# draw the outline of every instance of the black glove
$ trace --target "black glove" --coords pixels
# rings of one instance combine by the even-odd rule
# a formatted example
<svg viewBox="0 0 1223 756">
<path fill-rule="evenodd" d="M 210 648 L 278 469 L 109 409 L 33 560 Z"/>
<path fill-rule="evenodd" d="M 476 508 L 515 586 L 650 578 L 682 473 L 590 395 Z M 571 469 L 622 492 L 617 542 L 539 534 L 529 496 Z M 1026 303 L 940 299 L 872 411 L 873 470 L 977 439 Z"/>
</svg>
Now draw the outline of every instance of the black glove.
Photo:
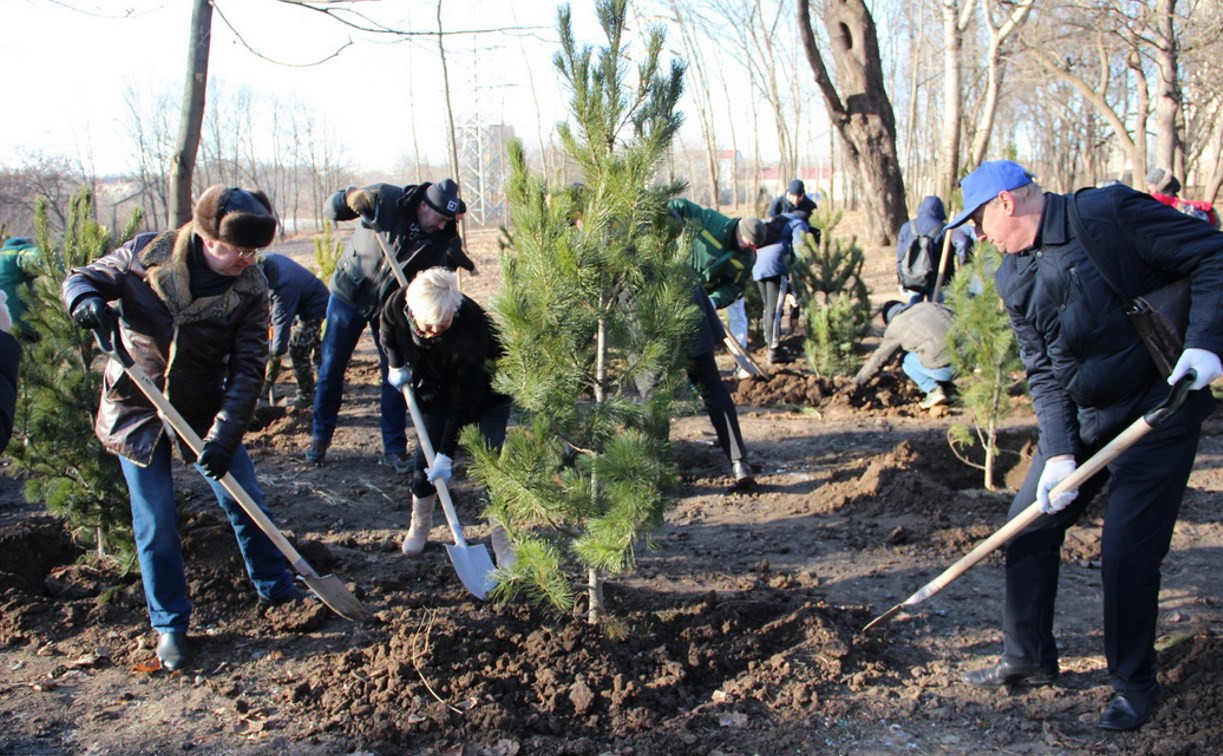
<svg viewBox="0 0 1223 756">
<path fill-rule="evenodd" d="M 447 251 L 447 256 L 454 269 L 461 268 L 465 269 L 474 274 L 477 272 L 474 264 L 464 251 L 462 239 L 458 237 L 454 237 L 449 241 Z"/>
<path fill-rule="evenodd" d="M 371 191 L 364 189 L 350 189 L 345 194 L 345 201 L 349 208 L 360 215 L 369 218 L 374 218 L 376 207 L 376 199 Z"/>
<path fill-rule="evenodd" d="M 224 448 L 214 441 L 209 441 L 204 444 L 203 449 L 198 458 L 197 463 L 208 477 L 219 480 L 226 474 L 233 460 L 234 452 Z"/>
<path fill-rule="evenodd" d="M 71 315 L 73 320 L 78 326 L 96 331 L 108 336 L 116 330 L 117 314 L 100 296 L 90 295 L 79 301 L 73 309 Z"/>
</svg>

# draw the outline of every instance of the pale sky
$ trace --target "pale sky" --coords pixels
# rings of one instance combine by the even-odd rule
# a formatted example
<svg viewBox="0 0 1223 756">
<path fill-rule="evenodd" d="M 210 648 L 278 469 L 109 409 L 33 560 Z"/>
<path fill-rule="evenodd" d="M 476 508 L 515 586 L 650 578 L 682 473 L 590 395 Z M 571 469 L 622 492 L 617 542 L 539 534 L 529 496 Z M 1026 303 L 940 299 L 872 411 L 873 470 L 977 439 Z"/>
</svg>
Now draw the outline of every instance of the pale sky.
<svg viewBox="0 0 1223 756">
<path fill-rule="evenodd" d="M 182 98 L 192 3 L 187 0 L 0 0 L 0 27 L 5 29 L 4 117 L 0 119 L 0 166 L 15 167 L 32 151 L 65 156 L 94 166 L 97 173 L 125 172 L 134 165 L 132 141 L 126 121 L 128 91 L 151 103 L 161 96 L 173 104 L 172 124 L 177 130 L 177 110 Z M 424 156 L 444 161 L 446 114 L 436 37 L 406 40 L 357 32 L 315 13 L 270 0 L 215 0 L 209 81 L 231 93 L 247 87 L 254 99 L 277 98 L 309 107 L 327 128 L 342 136 L 350 163 L 369 170 L 386 169 L 412 154 L 412 113 L 416 113 L 416 139 Z M 565 94 L 550 58 L 558 50 L 555 1 L 453 0 L 444 4 L 441 21 L 447 31 L 534 26 L 532 31 L 448 37 L 446 42 L 455 117 L 460 123 L 478 111 L 484 121 L 507 121 L 526 142 L 534 143 L 565 115 Z M 354 6 L 397 28 L 429 32 L 437 29 L 436 2 L 388 0 Z M 572 11 L 580 40 L 597 46 L 604 42 L 593 17 L 593 2 L 575 2 Z M 218 14 L 224 14 L 252 48 L 278 61 L 302 64 L 324 59 L 351 38 L 354 43 L 320 66 L 292 68 L 263 61 L 243 46 Z"/>
</svg>

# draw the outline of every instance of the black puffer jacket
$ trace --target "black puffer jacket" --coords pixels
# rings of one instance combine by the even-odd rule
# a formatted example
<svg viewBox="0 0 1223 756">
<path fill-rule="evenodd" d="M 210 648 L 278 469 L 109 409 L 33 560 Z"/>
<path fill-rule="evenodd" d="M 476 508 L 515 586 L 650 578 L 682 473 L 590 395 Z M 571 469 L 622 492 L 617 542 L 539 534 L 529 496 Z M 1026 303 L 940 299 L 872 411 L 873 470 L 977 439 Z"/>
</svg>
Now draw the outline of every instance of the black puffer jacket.
<svg viewBox="0 0 1223 756">
<path fill-rule="evenodd" d="M 422 411 L 431 415 L 443 415 L 446 420 L 441 440 L 437 444 L 437 452 L 453 457 L 457 448 L 459 432 L 462 427 L 475 421 L 487 410 L 499 404 L 509 402 L 510 398 L 494 390 L 491 385 L 495 362 L 504 352 L 485 311 L 475 302 L 465 295 L 450 328 L 436 338 L 422 339 L 413 334 L 404 312 L 405 290 L 397 289 L 391 296 L 383 310 L 380 322 L 380 336 L 390 367 L 409 367 L 412 372 L 411 384 Z"/>
<path fill-rule="evenodd" d="M 1168 390 L 1125 312 L 1126 307 L 1103 278 L 1074 233 L 1066 211 L 1071 195 L 1047 194 L 1039 235 L 1033 248 L 1006 256 L 996 275 L 996 283 L 1014 325 L 1040 425 L 1042 449 L 1046 456 L 1081 452 L 1083 447 L 1107 440 L 1166 395 Z M 1192 306 L 1185 346 L 1223 352 L 1223 235 L 1216 230 L 1122 185 L 1078 193 L 1079 213 L 1102 253 L 1114 256 L 1124 289 L 1129 297 L 1155 290 L 1184 275 L 1192 275 Z M 1215 405 L 1208 390 L 1192 394 L 1187 414 L 1201 420 Z"/>
<path fill-rule="evenodd" d="M 246 268 L 224 294 L 191 298 L 188 251 L 200 242 L 189 223 L 175 232 L 144 234 L 88 266 L 74 269 L 62 284 L 62 299 L 69 312 L 84 296 L 97 295 L 120 307 L 122 340 L 134 361 L 156 384 L 197 433 L 231 451 L 238 447 L 256 406 L 268 356 L 269 307 L 266 280 L 256 265 Z M 106 366 L 95 432 L 106 448 L 144 466 L 150 461 L 165 429 L 153 405 L 113 359 Z"/>
<path fill-rule="evenodd" d="M 417 209 L 430 182 L 402 187 L 381 183 L 363 187 L 373 194 L 376 202 L 374 216 L 363 218 L 336 267 L 331 284 L 331 291 L 353 307 L 365 318 L 375 317 L 390 294 L 398 285 L 393 272 L 389 270 L 375 234 L 380 233 L 400 263 L 409 282 L 420 270 L 442 265 L 452 270 L 462 267 L 474 271 L 474 267 L 463 252 L 454 221 L 449 221 L 441 231 L 429 234 L 421 228 L 417 216 Z M 355 220 L 360 216 L 346 204 L 345 196 L 352 186 L 333 194 L 324 207 L 324 218 L 335 221 Z"/>
</svg>

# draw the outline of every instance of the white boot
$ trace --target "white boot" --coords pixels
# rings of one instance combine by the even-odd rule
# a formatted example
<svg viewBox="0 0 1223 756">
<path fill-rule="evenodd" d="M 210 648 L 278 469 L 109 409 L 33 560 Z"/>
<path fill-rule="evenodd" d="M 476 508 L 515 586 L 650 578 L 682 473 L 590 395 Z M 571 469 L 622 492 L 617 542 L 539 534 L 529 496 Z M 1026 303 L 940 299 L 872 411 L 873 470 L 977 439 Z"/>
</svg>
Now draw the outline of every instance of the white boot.
<svg viewBox="0 0 1223 756">
<path fill-rule="evenodd" d="M 433 525 L 433 515 L 437 498 L 437 494 L 423 498 L 412 496 L 412 510 L 410 526 L 408 532 L 403 540 L 401 550 L 405 555 L 412 556 L 420 554 L 423 550 L 429 533 Z"/>
<path fill-rule="evenodd" d="M 516 556 L 512 543 L 506 530 L 499 525 L 493 524 L 491 531 L 491 540 L 497 567 L 507 569 L 513 567 L 516 562 Z"/>
</svg>

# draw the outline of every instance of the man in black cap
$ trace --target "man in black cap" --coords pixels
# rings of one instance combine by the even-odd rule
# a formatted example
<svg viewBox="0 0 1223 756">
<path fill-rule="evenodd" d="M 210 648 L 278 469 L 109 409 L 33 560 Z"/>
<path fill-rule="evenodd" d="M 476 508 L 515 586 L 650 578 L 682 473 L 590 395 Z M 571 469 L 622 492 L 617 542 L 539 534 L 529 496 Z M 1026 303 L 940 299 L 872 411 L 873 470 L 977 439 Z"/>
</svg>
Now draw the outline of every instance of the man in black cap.
<svg viewBox="0 0 1223 756">
<path fill-rule="evenodd" d="M 805 221 L 809 221 L 811 213 L 817 208 L 816 203 L 806 195 L 804 183 L 799 179 L 795 179 L 790 182 L 786 194 L 774 199 L 768 210 L 768 216 L 772 217 L 789 213 Z"/>
<path fill-rule="evenodd" d="M 388 267 L 378 236 L 395 255 L 409 282 L 420 271 L 437 266 L 474 271 L 474 266 L 463 251 L 455 222 L 467 211 L 456 182 L 448 178 L 441 181 L 402 187 L 381 183 L 360 188 L 350 187 L 334 193 L 324 208 L 324 218 L 335 221 L 361 220 L 332 277 L 317 387 L 315 392 L 312 437 L 305 459 L 312 464 L 322 464 L 333 435 L 343 395 L 344 374 L 360 336 L 368 324 L 379 355 L 381 382 L 380 426 L 384 453 L 381 461 L 403 474 L 412 471 L 412 461 L 406 450 L 407 409 L 402 393 L 387 382 L 387 360 L 379 338 L 379 319 L 382 306 L 398 285 L 394 272 Z"/>
<path fill-rule="evenodd" d="M 264 192 L 219 186 L 209 187 L 196 203 L 193 220 L 175 231 L 142 234 L 91 264 L 74 269 L 62 284 L 62 301 L 76 323 L 126 344 L 134 363 L 163 388 L 166 398 L 205 442 L 199 456 L 183 451 L 205 478 L 233 527 L 248 574 L 263 606 L 303 599 L 280 552 L 219 482 L 229 472 L 264 512 L 270 515 L 250 458 L 241 442 L 256 406 L 268 356 L 269 303 L 266 279 L 255 265 L 255 254 L 273 240 L 278 223 Z M 160 634 L 156 654 L 167 669 L 178 670 L 188 661 L 187 632 L 191 610 L 184 570 L 172 473 L 170 437 L 156 408 L 113 359 L 105 371 L 94 431 L 105 448 L 117 454 L 129 489 L 133 528 L 151 625 Z M 119 301 L 122 316 L 107 303 Z"/>
</svg>

